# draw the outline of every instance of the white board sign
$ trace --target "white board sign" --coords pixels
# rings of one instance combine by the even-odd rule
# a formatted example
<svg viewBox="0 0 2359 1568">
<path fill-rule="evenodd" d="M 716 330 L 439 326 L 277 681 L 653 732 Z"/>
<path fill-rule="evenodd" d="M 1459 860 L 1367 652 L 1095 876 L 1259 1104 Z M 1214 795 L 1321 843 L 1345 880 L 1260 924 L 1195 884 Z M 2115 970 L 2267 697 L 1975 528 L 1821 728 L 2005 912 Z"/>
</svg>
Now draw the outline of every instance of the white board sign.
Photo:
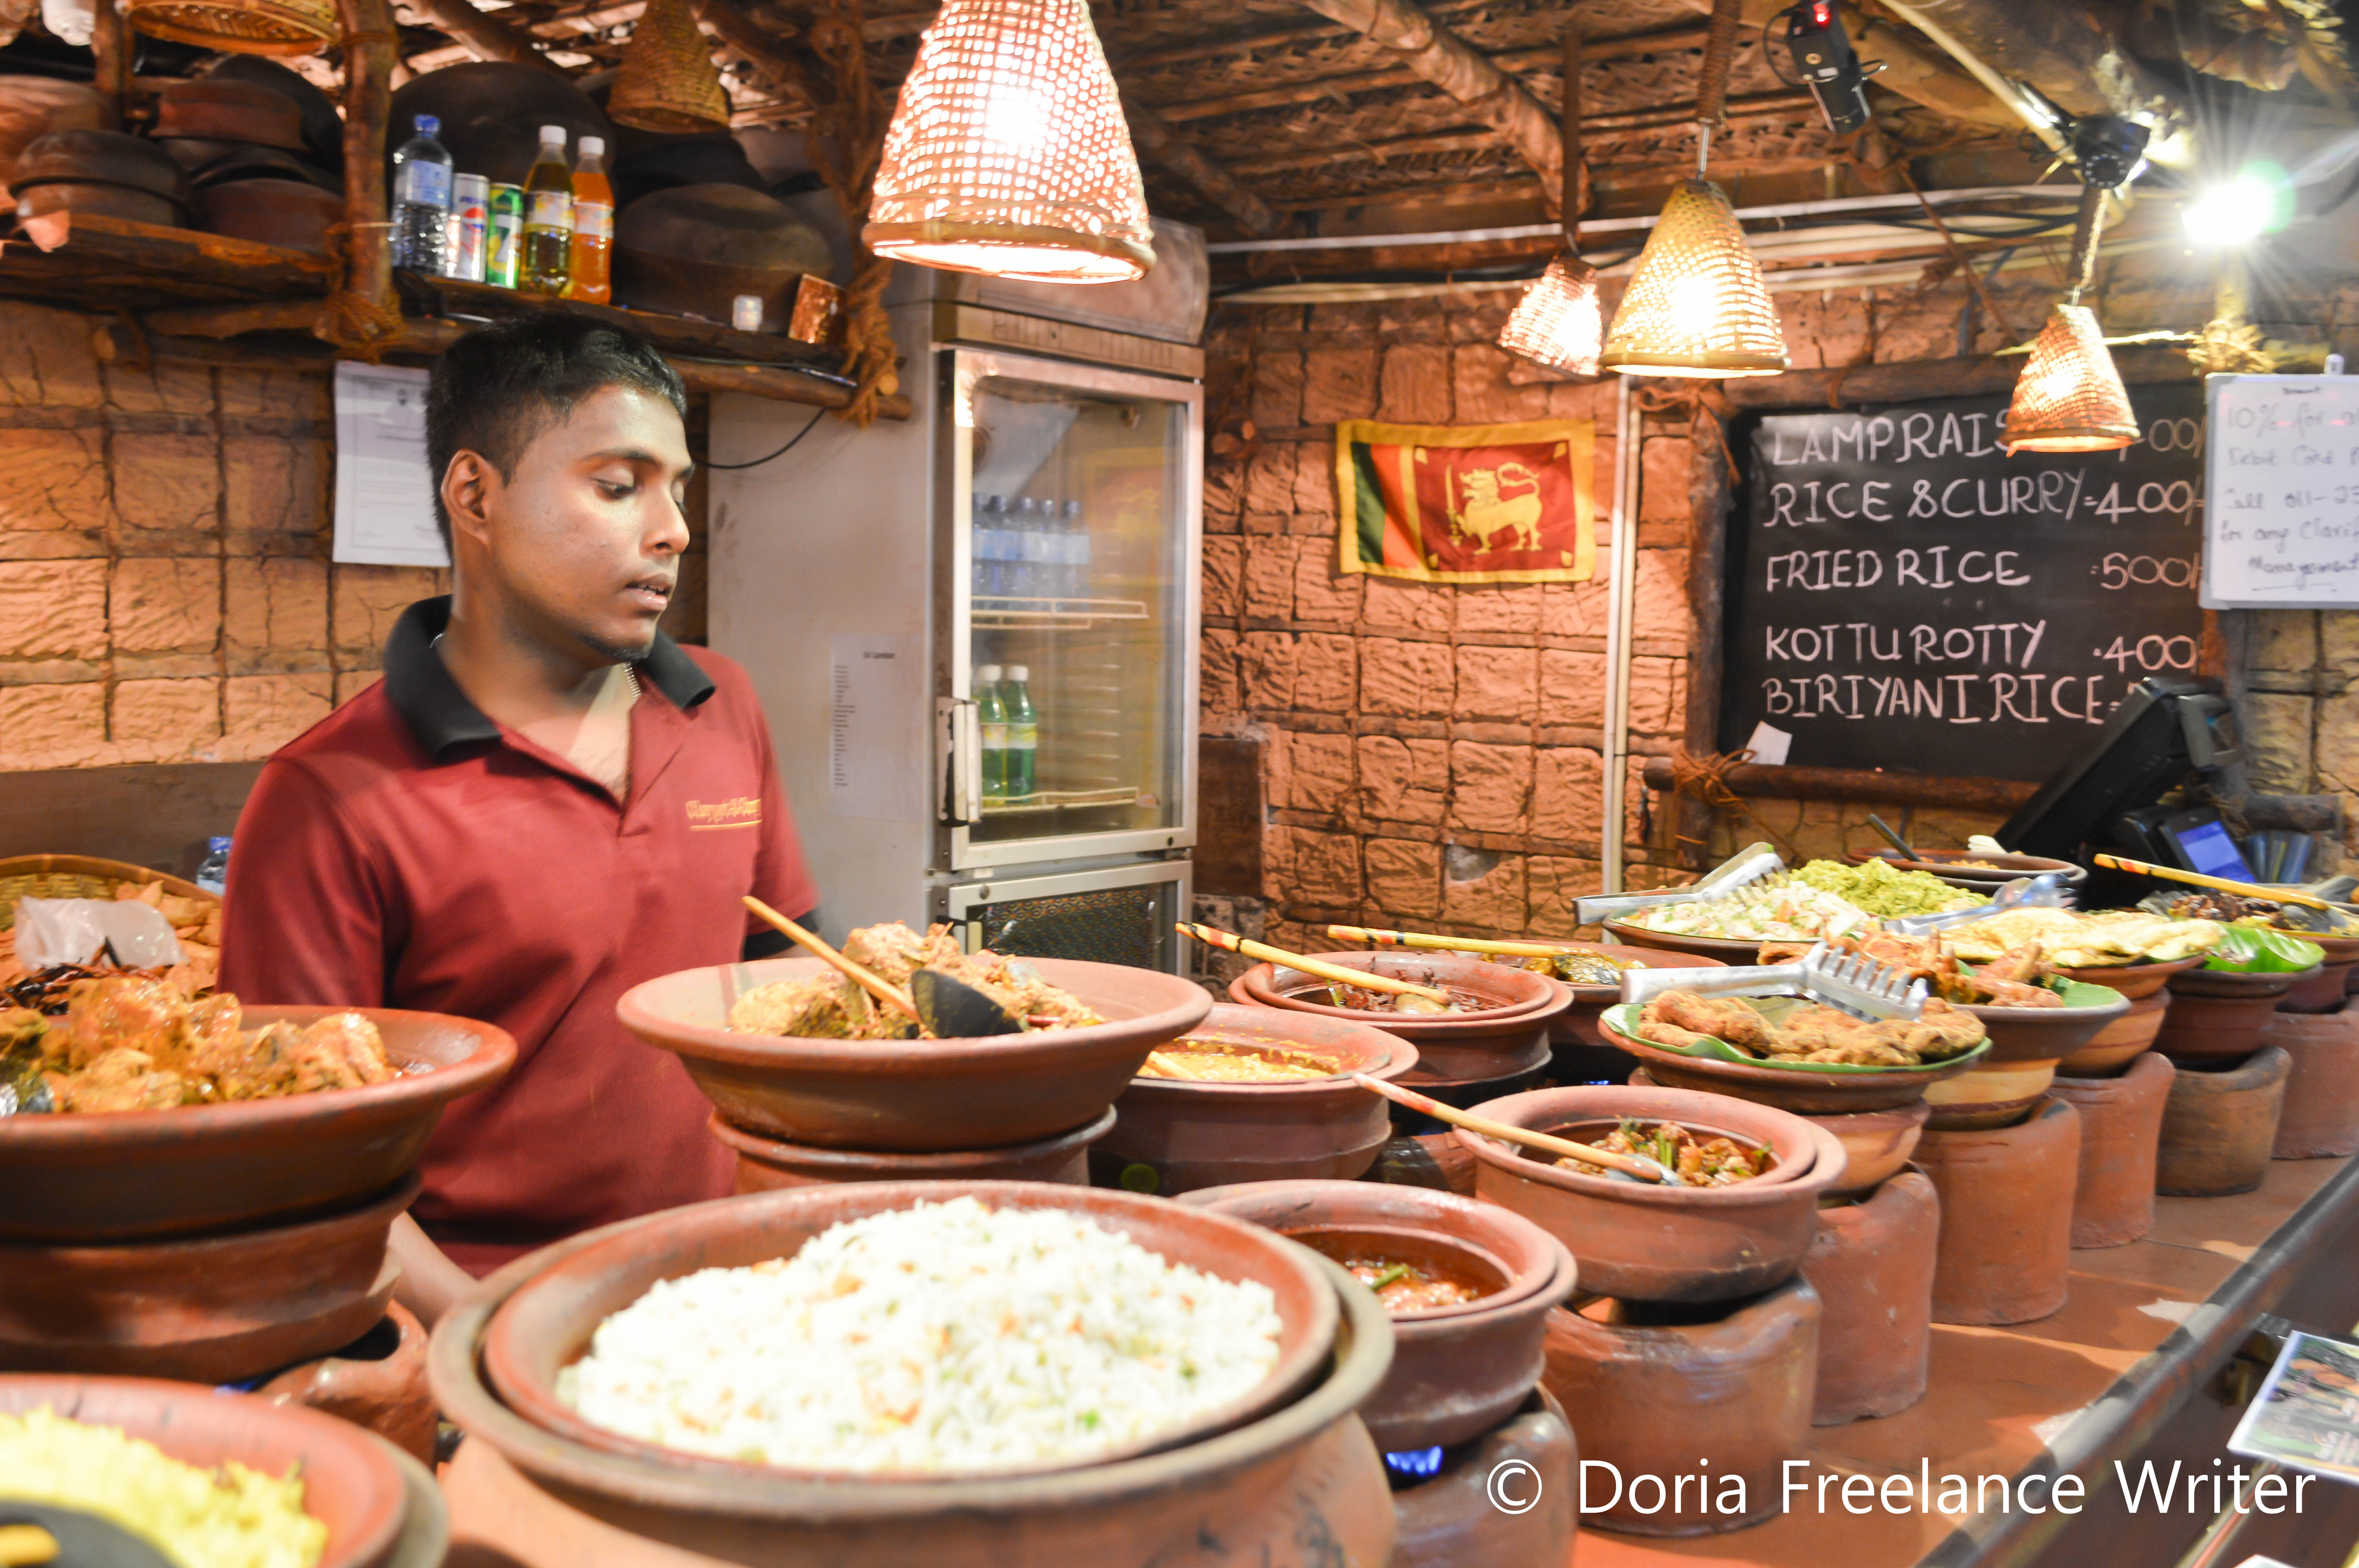
<svg viewBox="0 0 2359 1568">
<path fill-rule="evenodd" d="M 2206 535 L 2200 602 L 2206 608 L 2309 608 L 2359 606 L 2359 377 L 2319 375 L 2214 375 L 2208 378 Z"/>
<path fill-rule="evenodd" d="M 446 568 L 451 560 L 432 514 L 435 484 L 426 460 L 424 407 L 429 372 L 419 369 L 339 362 L 335 368 L 336 482 L 332 558 L 340 563 Z"/>
<path fill-rule="evenodd" d="M 887 821 L 921 819 L 924 814 L 923 769 L 911 763 L 910 734 L 927 710 L 922 642 L 917 635 L 834 633 L 830 640 L 830 805 L 835 815 Z"/>
</svg>

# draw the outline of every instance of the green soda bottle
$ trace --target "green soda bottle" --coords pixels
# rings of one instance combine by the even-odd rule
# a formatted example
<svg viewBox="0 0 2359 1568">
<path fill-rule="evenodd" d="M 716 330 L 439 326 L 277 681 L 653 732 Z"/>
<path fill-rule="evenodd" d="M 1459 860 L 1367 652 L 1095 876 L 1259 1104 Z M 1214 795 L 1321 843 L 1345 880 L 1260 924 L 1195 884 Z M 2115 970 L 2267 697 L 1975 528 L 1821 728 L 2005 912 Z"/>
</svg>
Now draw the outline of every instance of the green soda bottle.
<svg viewBox="0 0 2359 1568">
<path fill-rule="evenodd" d="M 996 801 L 1005 798 L 1008 733 L 1007 715 L 999 687 L 1003 669 L 997 665 L 984 665 L 977 667 L 977 702 L 980 715 L 982 787 L 985 801 Z"/>
<path fill-rule="evenodd" d="M 485 282 L 512 290 L 518 287 L 525 194 L 522 187 L 496 183 L 491 187 L 487 215 Z"/>
<path fill-rule="evenodd" d="M 1006 679 L 999 691 L 1006 713 L 1006 748 L 1003 774 L 1005 793 L 1008 799 L 1024 799 L 1036 794 L 1037 714 L 1027 690 L 1028 667 L 1014 665 L 1006 669 Z"/>
</svg>

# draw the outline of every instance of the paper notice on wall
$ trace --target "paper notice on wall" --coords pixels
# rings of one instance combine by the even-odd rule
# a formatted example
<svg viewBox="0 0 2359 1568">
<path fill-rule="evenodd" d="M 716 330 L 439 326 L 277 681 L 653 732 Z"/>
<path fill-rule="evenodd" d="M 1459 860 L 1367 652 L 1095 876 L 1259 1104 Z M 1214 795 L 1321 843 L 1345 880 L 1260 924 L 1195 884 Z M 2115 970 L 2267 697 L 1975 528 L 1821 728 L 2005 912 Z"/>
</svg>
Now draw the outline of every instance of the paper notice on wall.
<svg viewBox="0 0 2359 1568">
<path fill-rule="evenodd" d="M 837 815 L 876 820 L 913 820 L 922 818 L 929 712 L 926 699 L 921 638 L 912 634 L 837 634 L 831 637 L 829 774 L 832 810 Z"/>
<path fill-rule="evenodd" d="M 1745 748 L 1752 752 L 1751 762 L 1761 765 L 1786 765 L 1793 738 L 1791 733 L 1779 730 L 1765 721 L 1757 722 Z"/>
<path fill-rule="evenodd" d="M 426 460 L 424 406 L 429 373 L 423 370 L 341 362 L 335 369 L 336 486 L 332 559 L 341 563 L 447 568 L 451 558 L 433 518 L 434 481 Z"/>
</svg>

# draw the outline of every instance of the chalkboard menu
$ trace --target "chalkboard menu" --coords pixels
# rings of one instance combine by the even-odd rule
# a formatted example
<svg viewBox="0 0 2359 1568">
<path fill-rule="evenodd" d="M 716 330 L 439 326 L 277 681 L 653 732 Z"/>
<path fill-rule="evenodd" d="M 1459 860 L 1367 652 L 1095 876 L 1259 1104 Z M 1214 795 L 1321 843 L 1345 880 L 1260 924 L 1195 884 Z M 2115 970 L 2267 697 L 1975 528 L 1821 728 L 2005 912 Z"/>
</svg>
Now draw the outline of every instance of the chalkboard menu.
<svg viewBox="0 0 2359 1568">
<path fill-rule="evenodd" d="M 1763 415 L 1739 447 L 1748 470 L 1729 543 L 1721 746 L 1745 748 L 1763 723 L 1791 738 L 1785 762 L 1795 765 L 2043 781 L 2084 746 L 2133 684 L 2146 676 L 2192 672 L 2203 623 L 2197 599 L 2202 525 L 2204 413 L 2201 389 L 2191 382 L 2135 390 L 2143 438 L 2117 452 L 2006 455 L 1997 443 L 2007 398 L 1976 397 L 1854 410 Z"/>
</svg>

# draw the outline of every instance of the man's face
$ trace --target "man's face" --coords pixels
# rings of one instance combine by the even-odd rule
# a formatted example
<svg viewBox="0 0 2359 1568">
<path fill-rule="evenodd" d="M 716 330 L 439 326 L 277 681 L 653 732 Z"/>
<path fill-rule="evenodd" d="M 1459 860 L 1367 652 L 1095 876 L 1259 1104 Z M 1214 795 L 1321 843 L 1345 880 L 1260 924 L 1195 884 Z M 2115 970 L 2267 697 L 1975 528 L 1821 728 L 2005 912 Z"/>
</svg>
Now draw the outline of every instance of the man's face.
<svg viewBox="0 0 2359 1568">
<path fill-rule="evenodd" d="M 691 467 L 681 419 L 668 400 L 633 387 L 607 386 L 529 438 L 504 483 L 492 474 L 484 492 L 484 526 L 473 559 L 488 567 L 504 598 L 558 643 L 572 642 L 601 663 L 642 658 L 652 646 L 660 617 L 676 586 L 679 555 L 690 540 L 681 504 Z"/>
</svg>

